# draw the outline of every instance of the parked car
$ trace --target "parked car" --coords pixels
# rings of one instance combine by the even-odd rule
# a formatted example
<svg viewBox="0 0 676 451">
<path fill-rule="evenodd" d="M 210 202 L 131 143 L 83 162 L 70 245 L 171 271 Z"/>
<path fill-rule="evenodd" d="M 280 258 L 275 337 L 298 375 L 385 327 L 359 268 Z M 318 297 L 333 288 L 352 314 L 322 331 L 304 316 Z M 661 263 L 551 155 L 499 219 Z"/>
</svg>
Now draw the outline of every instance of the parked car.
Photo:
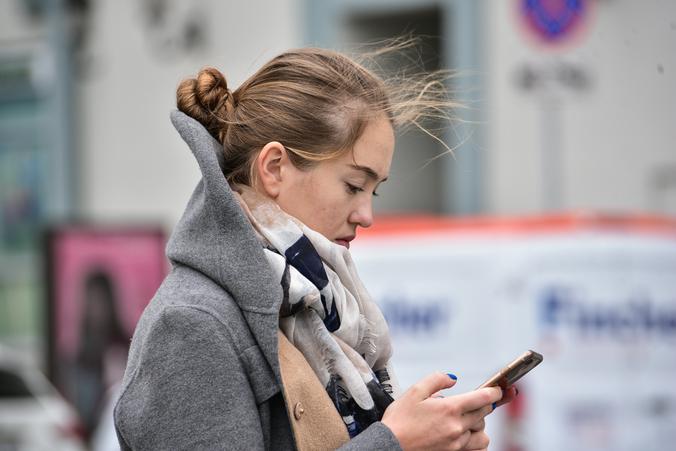
<svg viewBox="0 0 676 451">
<path fill-rule="evenodd" d="M 5 348 L 0 347 L 0 451 L 84 451 L 83 432 L 80 422 L 74 410 L 50 383 L 40 370 L 18 358 Z"/>
</svg>

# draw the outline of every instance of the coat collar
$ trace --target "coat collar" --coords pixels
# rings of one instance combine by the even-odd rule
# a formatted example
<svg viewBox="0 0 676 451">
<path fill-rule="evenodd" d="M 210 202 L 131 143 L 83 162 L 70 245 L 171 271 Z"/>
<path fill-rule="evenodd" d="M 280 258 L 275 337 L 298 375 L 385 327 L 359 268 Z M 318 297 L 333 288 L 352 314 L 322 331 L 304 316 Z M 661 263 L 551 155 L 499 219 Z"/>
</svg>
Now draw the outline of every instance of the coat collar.
<svg viewBox="0 0 676 451">
<path fill-rule="evenodd" d="M 278 379 L 280 380 L 277 337 L 279 308 L 282 300 L 282 287 L 275 278 L 264 255 L 263 249 L 249 221 L 242 211 L 223 173 L 222 147 L 200 123 L 179 111 L 172 111 L 171 121 L 196 158 L 203 177 L 195 189 L 184 212 L 169 240 L 167 247 L 167 256 L 172 263 L 188 266 L 206 275 L 230 293 L 240 308 L 254 337 Z"/>
</svg>

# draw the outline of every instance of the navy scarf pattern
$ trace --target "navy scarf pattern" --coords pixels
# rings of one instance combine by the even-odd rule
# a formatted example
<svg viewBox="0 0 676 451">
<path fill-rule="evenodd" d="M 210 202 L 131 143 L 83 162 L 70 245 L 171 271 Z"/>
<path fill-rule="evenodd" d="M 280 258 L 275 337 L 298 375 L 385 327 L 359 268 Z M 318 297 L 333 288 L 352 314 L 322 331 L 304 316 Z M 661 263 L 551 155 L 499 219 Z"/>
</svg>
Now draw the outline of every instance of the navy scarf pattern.
<svg viewBox="0 0 676 451">
<path fill-rule="evenodd" d="M 392 347 L 386 322 L 379 308 L 372 300 L 360 280 L 348 249 L 332 242 L 281 210 L 276 203 L 246 186 L 237 185 L 233 187 L 243 209 L 261 240 L 268 262 L 279 279 L 283 289 L 283 298 L 280 310 L 280 328 L 287 338 L 304 356 L 324 387 L 344 421 L 350 437 L 354 437 L 373 423 L 381 419 L 386 408 L 399 394 L 400 389 L 391 366 Z"/>
</svg>

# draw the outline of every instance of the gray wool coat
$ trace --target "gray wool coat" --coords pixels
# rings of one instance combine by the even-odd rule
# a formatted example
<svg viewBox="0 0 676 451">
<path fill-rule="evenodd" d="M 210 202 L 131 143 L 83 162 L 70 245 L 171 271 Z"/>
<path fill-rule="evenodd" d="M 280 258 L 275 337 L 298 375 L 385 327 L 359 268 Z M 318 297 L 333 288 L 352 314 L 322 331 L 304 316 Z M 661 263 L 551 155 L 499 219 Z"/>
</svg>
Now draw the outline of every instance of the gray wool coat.
<svg viewBox="0 0 676 451">
<path fill-rule="evenodd" d="M 275 449 L 294 449 L 295 445 L 281 386 L 277 337 L 279 308 L 282 297 L 281 287 L 269 268 L 260 243 L 223 176 L 220 158 L 220 146 L 200 123 L 175 110 L 171 115 L 172 122 L 197 159 L 202 177 L 167 245 L 167 254 L 173 268 L 143 313 L 134 333 L 120 395 L 114 410 L 116 431 L 122 450 Z M 400 449 L 397 439 L 385 425 L 377 422 L 341 448 L 347 450 Z"/>
</svg>

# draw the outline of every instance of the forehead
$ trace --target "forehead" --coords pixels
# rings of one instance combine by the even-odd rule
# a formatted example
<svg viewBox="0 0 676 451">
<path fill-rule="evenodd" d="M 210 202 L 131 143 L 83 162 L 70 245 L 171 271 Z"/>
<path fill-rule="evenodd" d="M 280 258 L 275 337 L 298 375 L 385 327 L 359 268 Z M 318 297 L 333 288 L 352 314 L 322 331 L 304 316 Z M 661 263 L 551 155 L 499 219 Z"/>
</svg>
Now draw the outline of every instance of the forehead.
<svg viewBox="0 0 676 451">
<path fill-rule="evenodd" d="M 357 140 L 351 152 L 347 152 L 338 159 L 340 163 L 351 166 L 356 165 L 369 168 L 378 174 L 379 179 L 387 177 L 389 173 L 393 154 L 395 141 L 393 129 L 388 119 L 384 117 L 370 121 L 366 126 L 362 134 Z"/>
</svg>

